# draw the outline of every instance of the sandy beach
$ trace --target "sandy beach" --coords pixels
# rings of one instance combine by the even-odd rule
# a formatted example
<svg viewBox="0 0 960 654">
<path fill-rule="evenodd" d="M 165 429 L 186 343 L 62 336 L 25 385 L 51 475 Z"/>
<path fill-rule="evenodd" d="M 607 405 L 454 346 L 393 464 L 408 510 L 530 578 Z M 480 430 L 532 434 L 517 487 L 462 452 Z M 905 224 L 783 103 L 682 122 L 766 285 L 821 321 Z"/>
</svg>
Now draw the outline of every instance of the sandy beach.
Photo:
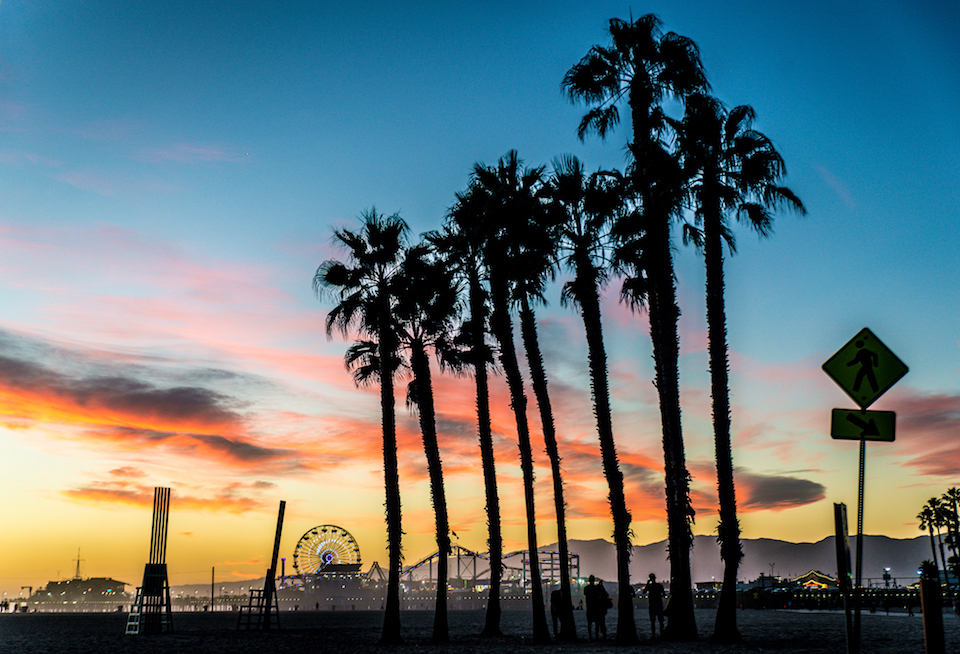
<svg viewBox="0 0 960 654">
<path fill-rule="evenodd" d="M 379 612 L 302 612 L 281 614 L 281 631 L 269 632 L 238 631 L 236 613 L 202 614 L 192 613 L 174 614 L 174 633 L 150 636 L 124 636 L 125 614 L 52 614 L 0 615 L 0 653 L 5 654 L 169 654 L 179 652 L 222 654 L 299 654 L 304 652 L 401 654 L 454 652 L 468 654 L 503 654 L 507 652 L 541 654 L 617 652 L 635 648 L 621 648 L 608 641 L 587 641 L 582 613 L 577 615 L 581 642 L 535 646 L 530 642 L 529 615 L 526 611 L 506 611 L 502 621 L 504 637 L 485 640 L 477 636 L 484 620 L 482 611 L 460 611 L 450 613 L 450 644 L 431 644 L 432 612 L 409 611 L 401 614 L 405 645 L 390 647 L 376 645 L 382 618 Z M 737 614 L 744 643 L 737 645 L 711 645 L 706 641 L 713 627 L 714 611 L 704 609 L 697 612 L 701 641 L 686 643 L 668 643 L 646 639 L 646 614 L 637 612 L 641 651 L 680 654 L 700 652 L 735 654 L 751 652 L 784 652 L 792 654 L 836 654 L 845 652 L 844 619 L 842 613 L 743 609 Z M 924 652 L 922 617 L 865 613 L 862 618 L 862 653 L 867 654 L 903 654 Z M 960 620 L 944 614 L 946 652 L 960 653 Z M 612 635 L 616 615 L 610 613 L 607 623 Z"/>
</svg>

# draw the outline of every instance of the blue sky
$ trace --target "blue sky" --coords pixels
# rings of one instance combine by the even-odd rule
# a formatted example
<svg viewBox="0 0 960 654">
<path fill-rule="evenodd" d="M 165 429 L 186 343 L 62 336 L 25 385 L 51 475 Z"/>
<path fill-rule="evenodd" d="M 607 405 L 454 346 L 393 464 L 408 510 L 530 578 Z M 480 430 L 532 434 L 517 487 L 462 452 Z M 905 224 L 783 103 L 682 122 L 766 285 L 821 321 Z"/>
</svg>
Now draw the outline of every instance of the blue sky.
<svg viewBox="0 0 960 654">
<path fill-rule="evenodd" d="M 512 148 L 531 166 L 571 152 L 592 169 L 624 165 L 625 132 L 579 142 L 575 130 L 584 107 L 571 105 L 559 91 L 563 73 L 595 44 L 604 43 L 607 19 L 655 12 L 670 29 L 697 41 L 714 92 L 728 107 L 749 103 L 788 164 L 787 183 L 807 206 L 807 217 L 778 216 L 772 239 L 738 232 L 738 253 L 726 267 L 736 456 L 743 473 L 746 536 L 818 539 L 830 532 L 830 502 L 856 503 L 856 445 L 829 440 L 829 409 L 850 404 L 818 366 L 862 327 L 869 326 L 912 370 L 875 408 L 899 411 L 898 442 L 871 447 L 867 493 L 885 494 L 866 515 L 867 531 L 912 537 L 920 504 L 960 479 L 960 449 L 947 439 L 960 427 L 958 390 L 960 146 L 960 55 L 953 33 L 960 10 L 945 3 L 798 3 L 785 10 L 774 3 L 663 2 L 639 7 L 610 2 L 351 4 L 33 2 L 0 3 L 0 336 L 21 377 L 10 374 L 0 409 L 0 447 L 11 453 L 0 469 L 16 490 L 0 499 L 0 521 L 18 528 L 0 543 L 0 586 L 18 586 L 23 573 L 50 579 L 83 544 L 91 574 L 134 575 L 142 557 L 133 526 L 125 549 L 93 533 L 144 513 L 145 489 L 174 485 L 173 507 L 189 505 L 171 551 L 190 561 L 182 575 L 221 564 L 238 576 L 263 574 L 249 552 L 267 552 L 277 500 L 287 498 L 290 546 L 309 527 L 329 521 L 353 532 L 370 561 L 383 557 L 375 395 L 354 390 L 340 363 L 345 344 L 322 335 L 325 304 L 314 297 L 309 283 L 318 263 L 331 256 L 330 227 L 349 224 L 366 208 L 401 213 L 416 233 L 437 227 L 477 161 L 491 164 Z M 636 475 L 635 528 L 642 543 L 663 537 L 658 507 L 658 431 L 645 320 L 617 306 L 614 287 L 605 305 L 618 415 L 615 429 Z M 594 483 L 588 388 L 577 315 L 560 307 L 556 288 L 541 315 L 553 389 L 568 401 L 559 419 L 569 450 L 577 537 L 608 537 L 601 484 Z M 698 534 L 712 531 L 709 417 L 701 259 L 678 244 L 684 426 L 700 507 Z M 466 508 L 458 532 L 483 548 L 482 501 L 466 449 L 449 442 L 450 491 Z M 404 416 L 409 430 L 408 556 L 428 554 L 430 515 L 412 416 Z M 470 436 L 468 385 L 451 379 L 437 405 L 454 435 Z M 506 422 L 499 460 L 507 487 L 517 479 Z M 228 555 L 209 531 L 213 526 L 240 536 Z M 60 550 L 34 544 L 75 522 Z M 89 403 L 106 378 L 118 381 L 93 412 Z M 190 389 L 191 415 L 186 412 L 171 389 Z M 552 542 L 544 488 L 542 542 Z M 356 487 L 356 500 L 336 502 L 343 483 Z M 38 380 L 28 403 L 19 394 L 24 379 Z M 360 457 L 343 445 L 361 441 L 369 452 Z M 62 525 L 36 523 L 37 514 L 57 516 Z M 56 387 L 60 404 L 44 404 L 48 389 Z"/>
</svg>

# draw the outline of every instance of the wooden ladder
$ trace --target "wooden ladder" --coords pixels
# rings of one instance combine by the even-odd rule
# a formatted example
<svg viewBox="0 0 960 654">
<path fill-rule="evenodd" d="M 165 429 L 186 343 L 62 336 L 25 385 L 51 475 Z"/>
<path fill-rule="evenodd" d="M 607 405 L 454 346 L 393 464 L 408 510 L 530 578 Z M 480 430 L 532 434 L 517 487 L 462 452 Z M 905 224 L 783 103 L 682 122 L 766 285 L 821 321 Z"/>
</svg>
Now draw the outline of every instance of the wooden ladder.
<svg viewBox="0 0 960 654">
<path fill-rule="evenodd" d="M 126 624 L 125 635 L 140 635 L 141 618 L 143 603 L 142 587 L 137 587 L 136 592 L 135 600 L 131 607 Z"/>
</svg>

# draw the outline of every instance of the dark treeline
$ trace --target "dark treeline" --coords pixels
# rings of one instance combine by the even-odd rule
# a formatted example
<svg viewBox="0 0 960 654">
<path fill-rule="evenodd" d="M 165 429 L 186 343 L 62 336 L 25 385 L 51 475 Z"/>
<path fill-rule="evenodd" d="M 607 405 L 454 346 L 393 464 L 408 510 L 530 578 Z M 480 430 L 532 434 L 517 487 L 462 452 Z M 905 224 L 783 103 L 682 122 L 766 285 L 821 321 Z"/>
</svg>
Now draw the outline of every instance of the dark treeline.
<svg viewBox="0 0 960 654">
<path fill-rule="evenodd" d="M 588 107 L 576 133 L 582 140 L 592 133 L 604 139 L 616 131 L 623 111 L 629 126 L 626 169 L 590 172 L 573 156 L 559 156 L 550 166 L 525 166 L 514 150 L 492 165 L 475 163 L 465 190 L 458 192 L 440 227 L 413 242 L 403 218 L 370 210 L 361 215 L 358 228 L 333 232 L 346 260 L 322 262 L 313 279 L 314 289 L 335 301 L 325 328 L 356 339 L 344 358 L 357 383 L 380 385 L 388 548 L 388 588 L 381 643 L 400 643 L 401 517 L 394 396 L 395 380 L 408 379 L 407 404 L 418 412 L 429 474 L 438 552 L 450 553 L 451 545 L 431 379 L 431 357 L 443 368 L 472 376 L 476 384 L 477 430 L 485 488 L 491 580 L 484 635 L 499 635 L 502 538 L 489 405 L 489 372 L 502 371 L 515 420 L 526 510 L 534 641 L 550 642 L 537 548 L 533 463 L 526 389 L 531 386 L 550 462 L 563 578 L 559 640 L 577 640 L 571 602 L 561 457 L 537 330 L 536 309 L 559 270 L 569 275 L 560 297 L 583 317 L 602 471 L 607 483 L 620 589 L 615 640 L 626 645 L 638 642 L 630 590 L 631 518 L 616 449 L 600 299 L 610 280 L 621 280 L 620 297 L 634 310 L 648 312 L 661 416 L 671 593 L 666 639 L 697 640 L 690 566 L 694 514 L 680 426 L 678 316 L 673 250 L 678 226 L 684 241 L 703 252 L 706 269 L 706 297 L 720 520 L 718 532 L 725 569 L 713 640 L 738 642 L 735 589 L 741 553 L 732 461 L 724 289 L 724 245 L 734 253 L 734 219 L 765 236 L 771 231 L 774 210 L 805 211 L 799 199 L 780 183 L 787 170 L 769 139 L 752 127 L 755 112 L 747 105 L 728 110 L 713 96 L 694 41 L 663 30 L 658 17 L 649 14 L 632 21 L 609 20 L 609 44 L 592 47 L 567 73 L 560 84 L 570 100 Z M 440 556 L 433 639 L 448 641 L 445 556 Z M 530 379 L 524 380 L 514 336 L 516 318 Z M 683 115 L 669 117 L 662 107 L 667 98 L 681 102 Z"/>
</svg>

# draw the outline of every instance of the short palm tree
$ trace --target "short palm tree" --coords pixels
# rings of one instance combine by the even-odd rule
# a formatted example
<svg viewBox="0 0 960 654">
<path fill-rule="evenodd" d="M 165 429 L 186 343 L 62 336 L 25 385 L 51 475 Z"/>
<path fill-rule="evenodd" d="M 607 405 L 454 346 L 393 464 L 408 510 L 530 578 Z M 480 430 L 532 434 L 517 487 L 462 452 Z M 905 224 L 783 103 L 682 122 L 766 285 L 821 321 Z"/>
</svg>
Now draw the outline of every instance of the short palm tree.
<svg viewBox="0 0 960 654">
<path fill-rule="evenodd" d="M 611 46 L 595 46 L 567 72 L 562 84 L 571 99 L 592 105 L 577 129 L 581 138 L 591 130 L 603 137 L 619 123 L 618 103 L 625 100 L 629 107 L 632 131 L 629 202 L 635 210 L 623 213 L 613 231 L 620 241 L 618 256 L 634 273 L 624 289 L 637 307 L 643 302 L 648 310 L 661 417 L 664 454 L 671 593 L 669 620 L 663 637 L 674 640 L 697 639 L 690 568 L 691 528 L 694 516 L 689 489 L 690 476 L 686 467 L 680 415 L 678 308 L 672 255 L 671 226 L 681 211 L 684 183 L 676 157 L 670 153 L 662 139 L 666 124 L 661 101 L 669 95 L 681 98 L 708 87 L 695 42 L 685 37 L 661 32 L 659 19 L 650 13 L 631 22 L 612 18 L 609 23 Z M 616 636 L 619 642 L 636 642 L 636 632 Z"/>
<path fill-rule="evenodd" d="M 400 628 L 400 597 L 399 588 L 402 558 L 401 542 L 402 536 L 394 393 L 394 374 L 398 364 L 397 341 L 392 318 L 394 299 L 391 293 L 391 282 L 401 263 L 408 232 L 407 224 L 397 214 L 387 217 L 372 208 L 362 214 L 360 230 L 337 229 L 334 233 L 334 241 L 347 253 L 348 261 L 327 260 L 320 265 L 313 278 L 313 290 L 333 296 L 338 303 L 326 316 L 326 330 L 329 337 L 335 329 L 347 337 L 357 333 L 376 344 L 377 377 L 380 387 L 388 549 L 388 582 L 381 642 L 385 644 L 402 643 Z"/>
<path fill-rule="evenodd" d="M 921 531 L 927 529 L 930 540 L 932 553 L 932 562 L 935 567 L 937 566 L 937 557 L 936 540 L 934 536 L 934 531 L 935 515 L 933 510 L 929 503 L 924 505 L 917 517 Z"/>
<path fill-rule="evenodd" d="M 949 541 L 955 557 L 960 555 L 960 513 L 958 513 L 958 506 L 960 506 L 960 488 L 954 487 L 950 487 L 944 494 L 941 499 L 943 503 L 947 508 L 946 512 L 948 516 L 949 529 L 951 534 Z"/>
<path fill-rule="evenodd" d="M 940 555 L 940 559 L 943 571 L 947 571 L 947 558 L 945 553 L 941 529 L 946 527 L 948 523 L 948 517 L 945 505 L 941 498 L 937 497 L 933 497 L 928 500 L 927 504 L 930 508 L 932 517 L 932 523 L 936 531 Z"/>
<path fill-rule="evenodd" d="M 688 232 L 703 249 L 706 268 L 706 294 L 710 372 L 720 520 L 718 527 L 718 538 L 725 567 L 713 638 L 716 642 L 738 642 L 740 638 L 736 617 L 736 589 L 739 563 L 743 555 L 740 543 L 730 431 L 729 370 L 724 294 L 723 243 L 734 253 L 735 242 L 729 219 L 732 215 L 762 236 L 770 235 L 772 223 L 771 209 L 786 208 L 805 214 L 803 203 L 788 189 L 777 184 L 786 172 L 784 161 L 768 138 L 751 127 L 756 114 L 750 106 L 739 106 L 728 113 L 717 99 L 702 93 L 687 96 L 683 121 L 677 124 L 678 142 L 685 176 L 689 178 L 697 225 Z"/>
<path fill-rule="evenodd" d="M 436 540 L 438 549 L 437 588 L 433 634 L 433 642 L 447 642 L 449 638 L 447 614 L 447 576 L 448 557 L 451 553 L 450 530 L 438 440 L 429 354 L 431 348 L 441 358 L 453 349 L 452 338 L 459 315 L 459 292 L 452 272 L 425 244 L 408 249 L 392 285 L 396 300 L 393 311 L 400 349 L 408 352 L 413 378 L 408 388 L 408 403 L 417 408 L 430 481 L 431 496 L 435 514 Z"/>
<path fill-rule="evenodd" d="M 617 560 L 618 588 L 630 588 L 629 566 L 631 551 L 631 515 L 626 505 L 623 476 L 619 466 L 614 439 L 606 354 L 603 339 L 600 303 L 600 294 L 608 279 L 612 254 L 609 232 L 610 223 L 620 210 L 622 178 L 618 173 L 600 173 L 588 176 L 579 160 L 570 156 L 554 160 L 550 194 L 554 209 L 562 216 L 560 251 L 560 264 L 574 276 L 563 287 L 561 298 L 564 303 L 570 302 L 579 309 L 584 324 L 588 349 L 588 363 L 603 470 L 607 482 Z M 633 599 L 629 593 L 618 593 L 617 633 L 631 633 L 636 631 L 633 610 Z"/>
</svg>

